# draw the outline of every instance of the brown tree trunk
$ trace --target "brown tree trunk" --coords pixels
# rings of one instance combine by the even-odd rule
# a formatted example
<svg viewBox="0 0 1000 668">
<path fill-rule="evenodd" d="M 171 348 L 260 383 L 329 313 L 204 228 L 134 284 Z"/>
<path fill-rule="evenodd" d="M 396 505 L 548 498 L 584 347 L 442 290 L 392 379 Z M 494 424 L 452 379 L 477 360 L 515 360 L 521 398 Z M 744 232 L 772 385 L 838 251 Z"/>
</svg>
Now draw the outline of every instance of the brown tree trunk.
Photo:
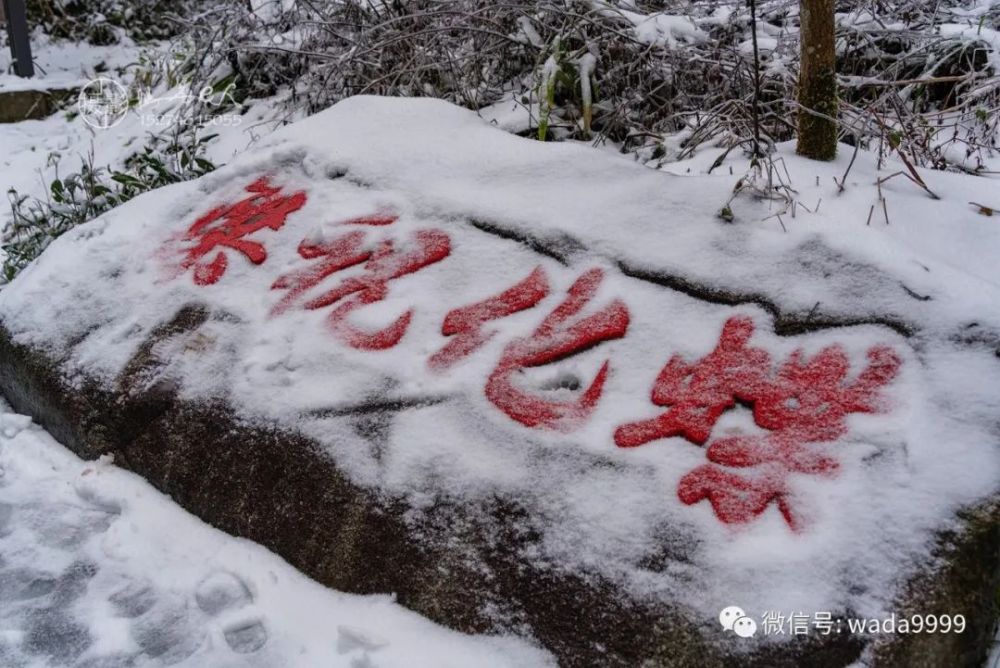
<svg viewBox="0 0 1000 668">
<path fill-rule="evenodd" d="M 809 158 L 821 160 L 831 160 L 835 157 L 837 145 L 837 105 L 834 5 L 834 0 L 800 0 L 800 39 L 801 61 L 798 95 L 799 108 L 797 153 Z"/>
</svg>

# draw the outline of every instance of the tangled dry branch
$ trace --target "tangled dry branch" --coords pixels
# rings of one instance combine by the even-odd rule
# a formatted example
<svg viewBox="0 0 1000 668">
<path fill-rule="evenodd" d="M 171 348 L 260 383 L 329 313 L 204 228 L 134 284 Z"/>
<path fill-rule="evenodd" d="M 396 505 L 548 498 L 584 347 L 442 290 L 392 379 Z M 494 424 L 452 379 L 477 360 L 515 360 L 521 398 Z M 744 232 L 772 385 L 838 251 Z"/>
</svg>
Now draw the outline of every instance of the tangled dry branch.
<svg viewBox="0 0 1000 668">
<path fill-rule="evenodd" d="M 242 97 L 262 97 L 284 91 L 291 107 L 312 113 L 353 94 L 438 97 L 507 120 L 508 129 L 546 139 L 573 138 L 612 143 L 646 161 L 679 160 L 706 146 L 751 146 L 758 132 L 764 147 L 793 137 L 798 56 L 798 1 L 758 0 L 756 34 L 751 33 L 750 7 L 744 0 L 369 0 L 250 0 L 238 3 L 201 0 L 196 5 L 159 3 L 186 59 L 180 66 L 196 86 L 235 82 Z M 843 140 L 886 153 L 900 152 L 916 165 L 983 172 L 985 157 L 996 149 L 1000 119 L 1000 5 L 988 0 L 854 0 L 838 3 L 838 67 L 841 92 L 840 121 Z M 755 77 L 759 82 L 756 122 L 753 103 Z"/>
</svg>

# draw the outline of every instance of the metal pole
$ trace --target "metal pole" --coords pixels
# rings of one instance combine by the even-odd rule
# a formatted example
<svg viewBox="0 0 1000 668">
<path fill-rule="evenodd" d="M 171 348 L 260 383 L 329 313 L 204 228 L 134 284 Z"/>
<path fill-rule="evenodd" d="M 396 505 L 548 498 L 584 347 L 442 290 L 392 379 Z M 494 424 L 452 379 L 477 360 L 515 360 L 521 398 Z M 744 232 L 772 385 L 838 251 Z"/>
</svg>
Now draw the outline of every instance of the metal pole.
<svg viewBox="0 0 1000 668">
<path fill-rule="evenodd" d="M 25 4 L 24 0 L 3 0 L 4 12 L 6 16 L 9 39 L 14 63 L 14 74 L 23 77 L 34 77 L 34 69 L 31 54 Z"/>
</svg>

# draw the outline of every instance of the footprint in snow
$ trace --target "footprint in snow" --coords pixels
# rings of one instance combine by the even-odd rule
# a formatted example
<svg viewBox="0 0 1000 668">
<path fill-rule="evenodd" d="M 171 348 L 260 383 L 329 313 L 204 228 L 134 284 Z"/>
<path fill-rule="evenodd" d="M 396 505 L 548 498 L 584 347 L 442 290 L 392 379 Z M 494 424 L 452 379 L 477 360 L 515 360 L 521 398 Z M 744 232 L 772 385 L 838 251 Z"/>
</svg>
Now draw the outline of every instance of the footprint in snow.
<svg viewBox="0 0 1000 668">
<path fill-rule="evenodd" d="M 57 504 L 30 504 L 23 507 L 26 515 L 25 520 L 26 525 L 33 530 L 42 545 L 67 551 L 79 547 L 91 537 L 108 530 L 118 515 L 106 509 L 91 507 L 83 507 L 67 503 Z"/>
<path fill-rule="evenodd" d="M 200 650 L 208 635 L 191 608 L 181 597 L 168 595 L 157 598 L 152 608 L 135 618 L 131 625 L 131 635 L 146 657 L 153 658 L 161 665 L 174 665 L 190 657 Z"/>
<path fill-rule="evenodd" d="M 253 596 L 248 586 L 238 576 L 226 571 L 216 571 L 205 577 L 197 586 L 195 593 L 195 600 L 202 611 L 211 616 L 215 616 L 224 611 L 245 606 L 252 602 Z"/>
<path fill-rule="evenodd" d="M 145 614 L 155 605 L 157 597 L 154 589 L 148 583 L 137 581 L 129 581 L 126 585 L 113 593 L 108 600 L 118 617 L 133 619 Z"/>
<path fill-rule="evenodd" d="M 233 624 L 223 629 L 223 637 L 232 651 L 241 654 L 249 654 L 259 650 L 267 643 L 267 632 L 261 620 L 249 620 L 249 621 Z"/>
<path fill-rule="evenodd" d="M 248 585 L 240 578 L 231 572 L 217 571 L 210 574 L 201 581 L 195 590 L 195 599 L 199 607 L 205 614 L 214 617 L 230 611 L 238 610 L 253 603 L 253 595 Z M 227 624 L 222 629 L 223 638 L 231 650 L 240 654 L 249 654 L 260 650 L 267 642 L 267 631 L 262 621 L 255 617 L 248 617 L 239 621 Z"/>
</svg>

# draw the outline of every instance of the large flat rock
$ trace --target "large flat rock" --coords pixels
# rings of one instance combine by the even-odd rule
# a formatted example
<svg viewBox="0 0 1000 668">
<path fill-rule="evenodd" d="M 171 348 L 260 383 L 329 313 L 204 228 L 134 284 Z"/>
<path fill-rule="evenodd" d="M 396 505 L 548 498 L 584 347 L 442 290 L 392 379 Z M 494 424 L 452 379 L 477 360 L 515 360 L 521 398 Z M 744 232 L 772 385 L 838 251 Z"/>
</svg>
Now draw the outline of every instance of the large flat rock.
<svg viewBox="0 0 1000 668">
<path fill-rule="evenodd" d="M 924 229 L 931 206 L 952 217 L 951 237 L 978 223 L 955 213 L 964 191 L 936 203 L 890 183 L 898 224 L 879 227 L 840 219 L 859 208 L 852 192 L 835 201 L 829 177 L 845 168 L 790 162 L 803 201 L 829 197 L 818 212 L 776 226 L 764 201 L 739 198 L 735 225 L 715 218 L 735 179 L 665 175 L 589 149 L 519 140 L 441 101 L 355 98 L 277 133 L 267 144 L 212 175 L 147 194 L 63 236 L 0 294 L 0 390 L 84 457 L 110 454 L 215 526 L 260 542 L 324 584 L 352 592 L 395 592 L 403 604 L 459 630 L 515 633 L 534 639 L 566 666 L 811 665 L 978 665 L 990 643 L 1000 574 L 997 490 L 1000 477 L 1000 280 L 988 263 L 955 263 L 966 248 L 939 243 L 948 234 Z M 949 631 L 853 633 L 847 620 L 898 618 L 948 614 Z M 748 638 L 720 627 L 720 610 L 739 606 L 738 630 Z M 1000 250 L 1000 234 L 976 230 L 976 245 Z M 860 193 L 874 175 L 857 166 L 851 187 Z"/>
</svg>

